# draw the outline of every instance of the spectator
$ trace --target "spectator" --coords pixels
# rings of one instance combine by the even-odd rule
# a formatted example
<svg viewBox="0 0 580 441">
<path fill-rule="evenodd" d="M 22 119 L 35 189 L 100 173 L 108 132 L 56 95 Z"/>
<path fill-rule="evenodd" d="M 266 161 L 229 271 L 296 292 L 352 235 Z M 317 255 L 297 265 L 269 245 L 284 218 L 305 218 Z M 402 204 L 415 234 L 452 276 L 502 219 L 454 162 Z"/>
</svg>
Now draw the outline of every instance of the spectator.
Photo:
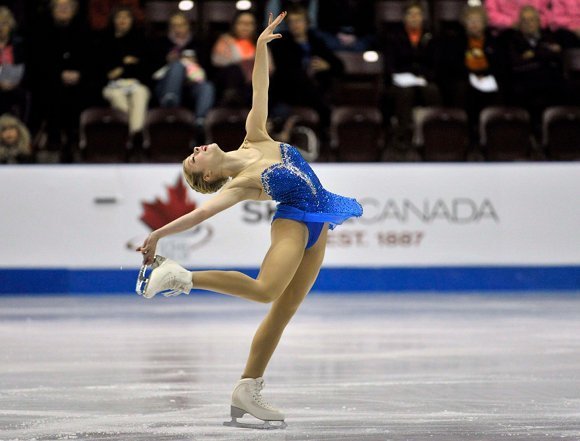
<svg viewBox="0 0 580 441">
<path fill-rule="evenodd" d="M 38 129 L 41 121 L 46 120 L 47 148 L 61 152 L 63 161 L 70 161 L 73 147 L 78 139 L 79 115 L 84 105 L 83 99 L 86 89 L 87 59 L 91 49 L 86 28 L 77 13 L 78 5 L 76 0 L 51 0 L 50 17 L 41 24 L 32 45 L 34 52 L 31 57 L 33 116 L 32 128 Z"/>
<path fill-rule="evenodd" d="M 396 26 L 387 36 L 385 47 L 385 77 L 387 89 L 387 101 L 384 108 L 385 120 L 389 120 L 393 112 L 396 119 L 395 134 L 395 146 L 401 148 L 410 147 L 412 135 L 412 112 L 414 106 L 425 105 L 438 105 L 440 101 L 439 89 L 435 83 L 435 62 L 436 50 L 432 34 L 425 29 L 423 7 L 421 3 L 413 1 L 405 5 L 403 26 Z"/>
<path fill-rule="evenodd" d="M 26 162 L 30 162 L 31 154 L 30 135 L 25 125 L 17 118 L 9 114 L 5 114 L 0 117 L 0 164 L 9 164 Z"/>
<path fill-rule="evenodd" d="M 541 18 L 541 26 L 546 28 L 550 19 L 550 2 L 553 0 L 512 0 L 508 1 L 504 0 L 485 0 L 484 4 L 489 18 L 489 25 L 494 28 L 503 29 L 517 27 L 518 19 L 520 11 L 523 6 L 532 6 L 538 11 Z"/>
<path fill-rule="evenodd" d="M 317 34 L 309 29 L 308 14 L 305 8 L 298 6 L 289 10 L 286 20 L 289 31 L 283 33 L 283 38 L 272 42 L 271 46 L 276 70 L 273 75 L 271 88 L 273 99 L 277 104 L 278 114 L 281 108 L 279 104 L 293 105 L 311 107 L 319 114 L 322 131 L 329 129 L 331 109 L 328 96 L 333 80 L 343 73 L 344 68 L 342 63 Z"/>
<path fill-rule="evenodd" d="M 480 112 L 484 107 L 501 104 L 500 81 L 503 77 L 500 67 L 501 63 L 498 52 L 497 42 L 487 27 L 487 16 L 484 8 L 480 6 L 467 6 L 462 15 L 463 32 L 458 35 L 448 38 L 443 42 L 439 57 L 441 79 L 440 84 L 446 103 L 452 106 L 465 108 L 469 117 L 473 136 L 477 136 L 477 127 Z"/>
<path fill-rule="evenodd" d="M 542 110 L 548 105 L 560 103 L 561 99 L 562 72 L 561 59 L 561 47 L 557 42 L 553 34 L 549 30 L 542 31 L 540 27 L 540 19 L 539 12 L 533 6 L 525 6 L 521 9 L 518 27 L 511 40 L 510 49 L 513 98 L 515 104 L 526 108 L 530 111 L 534 127 L 539 131 Z"/>
<path fill-rule="evenodd" d="M 113 11 L 117 8 L 122 6 L 130 8 L 133 12 L 134 18 L 137 24 L 143 23 L 144 19 L 144 13 L 139 0 L 89 0 L 88 15 L 91 29 L 97 31 L 102 31 L 106 29 Z"/>
<path fill-rule="evenodd" d="M 251 81 L 256 45 L 256 19 L 253 13 L 246 11 L 238 11 L 233 20 L 230 32 L 219 37 L 212 50 L 211 59 L 216 70 L 215 77 L 217 88 L 223 91 L 221 98 L 221 105 L 238 105 L 247 107 L 251 105 L 252 91 Z"/>
<path fill-rule="evenodd" d="M 18 115 L 21 119 L 26 119 L 27 109 L 27 98 L 26 91 L 21 87 L 24 74 L 24 53 L 22 41 L 14 32 L 16 22 L 10 10 L 6 7 L 0 5 L 0 110 L 0 114 L 8 112 Z"/>
<path fill-rule="evenodd" d="M 201 65 L 199 60 L 204 58 L 198 56 L 201 47 L 194 41 L 189 21 L 183 13 L 176 13 L 170 17 L 168 35 L 159 41 L 156 50 L 155 70 L 154 78 L 158 80 L 155 89 L 156 96 L 161 106 L 166 107 L 180 106 L 182 102 L 182 93 L 185 89 L 189 98 L 193 99 L 196 118 L 196 123 L 199 128 L 203 127 L 203 121 L 209 110 L 214 105 L 215 93 L 214 85 L 206 77 L 206 70 Z"/>
<path fill-rule="evenodd" d="M 283 11 L 287 11 L 297 6 L 303 6 L 308 12 L 308 16 L 310 27 L 310 29 L 316 29 L 317 27 L 319 3 L 318 0 L 267 0 L 264 12 L 263 28 L 268 27 L 268 17 L 270 12 L 275 17 Z M 277 32 L 288 31 L 287 24 L 283 21 L 277 28 Z"/>
<path fill-rule="evenodd" d="M 138 144 L 142 142 L 142 135 L 150 94 L 149 89 L 143 84 L 148 75 L 147 64 L 145 60 L 145 52 L 146 44 L 143 36 L 135 26 L 132 10 L 127 7 L 119 7 L 112 13 L 111 26 L 103 42 L 103 66 L 106 71 L 108 83 L 103 90 L 103 96 L 110 102 L 112 106 L 128 114 L 130 134 L 133 138 L 133 143 Z"/>
</svg>

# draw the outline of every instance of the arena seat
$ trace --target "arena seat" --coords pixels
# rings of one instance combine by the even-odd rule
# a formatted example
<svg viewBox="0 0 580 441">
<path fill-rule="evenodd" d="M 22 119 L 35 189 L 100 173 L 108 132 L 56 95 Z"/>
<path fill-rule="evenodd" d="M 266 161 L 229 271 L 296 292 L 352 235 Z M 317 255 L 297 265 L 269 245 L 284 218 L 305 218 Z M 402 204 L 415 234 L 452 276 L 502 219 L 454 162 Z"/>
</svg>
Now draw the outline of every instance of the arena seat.
<svg viewBox="0 0 580 441">
<path fill-rule="evenodd" d="M 343 51 L 337 51 L 336 54 L 343 63 L 345 69 L 343 77 L 337 80 L 333 90 L 333 101 L 335 105 L 352 106 L 374 106 L 378 105 L 380 95 L 383 83 L 382 78 L 383 74 L 384 62 L 381 54 L 378 54 L 378 59 L 375 61 L 365 61 L 363 52 Z"/>
<path fill-rule="evenodd" d="M 563 54 L 563 68 L 565 77 L 570 80 L 575 79 L 577 80 L 580 79 L 580 48 L 571 48 L 565 50 Z"/>
<path fill-rule="evenodd" d="M 195 122 L 195 117 L 193 113 L 187 109 L 183 108 L 155 108 L 149 110 L 146 119 L 144 130 L 144 147 L 148 160 L 156 162 L 170 162 L 181 161 L 186 155 L 190 153 L 194 143 L 196 133 L 194 124 Z"/>
<path fill-rule="evenodd" d="M 414 128 L 413 143 L 423 151 L 423 158 L 427 161 L 462 161 L 466 160 L 468 145 L 469 147 L 469 133 L 468 118 L 465 110 L 457 108 L 431 107 L 418 108 L 414 114 Z"/>
<path fill-rule="evenodd" d="M 529 114 L 525 109 L 517 107 L 511 107 L 496 106 L 483 109 L 480 115 L 480 143 L 484 151 L 486 159 L 493 161 L 505 161 L 524 160 L 529 159 L 530 152 L 532 145 L 530 118 Z"/>
<path fill-rule="evenodd" d="M 464 9 L 467 5 L 466 0 L 435 0 L 433 7 L 433 22 L 437 31 L 444 33 L 451 33 L 459 31 L 462 27 L 461 22 L 461 17 Z"/>
<path fill-rule="evenodd" d="M 543 146 L 545 147 L 548 158 L 554 160 L 576 160 L 580 159 L 580 107 L 576 106 L 554 106 L 546 109 L 543 114 Z"/>
<path fill-rule="evenodd" d="M 222 107 L 220 108 L 214 108 L 210 110 L 205 120 L 205 124 L 206 138 L 208 143 L 217 143 L 223 151 L 229 151 L 238 149 L 244 139 L 246 134 L 245 127 L 245 122 L 250 109 L 230 108 Z"/>
<path fill-rule="evenodd" d="M 110 108 L 92 107 L 83 111 L 80 116 L 80 138 L 79 147 L 83 161 L 88 162 L 125 162 L 128 158 L 129 134 L 128 118 L 126 114 L 117 109 Z"/>
<path fill-rule="evenodd" d="M 383 135 L 382 132 L 382 118 L 380 112 L 375 108 L 346 106 L 342 106 L 334 109 L 331 120 L 331 143 L 332 147 L 336 152 L 339 161 L 362 162 L 373 162 L 379 160 L 382 148 Z"/>
</svg>

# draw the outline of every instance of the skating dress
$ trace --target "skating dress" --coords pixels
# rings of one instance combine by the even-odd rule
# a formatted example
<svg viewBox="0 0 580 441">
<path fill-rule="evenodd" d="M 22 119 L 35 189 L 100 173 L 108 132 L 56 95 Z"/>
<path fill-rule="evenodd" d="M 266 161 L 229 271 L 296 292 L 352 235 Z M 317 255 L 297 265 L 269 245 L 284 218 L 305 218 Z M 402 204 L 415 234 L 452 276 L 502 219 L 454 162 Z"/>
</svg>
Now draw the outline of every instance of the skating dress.
<svg viewBox="0 0 580 441">
<path fill-rule="evenodd" d="M 261 179 L 264 190 L 274 201 L 278 202 L 277 209 L 273 219 L 282 218 L 295 220 L 304 223 L 310 232 L 306 249 L 315 244 L 322 231 L 324 223 L 328 222 L 331 229 L 352 217 L 359 217 L 363 214 L 362 206 L 354 199 L 335 194 L 324 189 L 315 173 L 296 148 L 288 144 L 280 143 L 282 161 L 267 168 L 262 172 Z"/>
</svg>

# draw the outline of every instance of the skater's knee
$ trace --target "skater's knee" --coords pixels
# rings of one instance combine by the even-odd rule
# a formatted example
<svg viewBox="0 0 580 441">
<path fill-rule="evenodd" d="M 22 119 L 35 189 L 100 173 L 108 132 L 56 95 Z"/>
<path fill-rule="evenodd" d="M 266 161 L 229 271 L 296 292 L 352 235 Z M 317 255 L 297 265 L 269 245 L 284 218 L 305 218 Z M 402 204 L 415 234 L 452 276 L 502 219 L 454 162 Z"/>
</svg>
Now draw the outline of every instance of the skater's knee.
<svg viewBox="0 0 580 441">
<path fill-rule="evenodd" d="M 278 299 L 283 292 L 284 291 L 283 287 L 271 284 L 263 283 L 262 281 L 258 281 L 257 300 L 262 303 L 271 303 Z"/>
</svg>

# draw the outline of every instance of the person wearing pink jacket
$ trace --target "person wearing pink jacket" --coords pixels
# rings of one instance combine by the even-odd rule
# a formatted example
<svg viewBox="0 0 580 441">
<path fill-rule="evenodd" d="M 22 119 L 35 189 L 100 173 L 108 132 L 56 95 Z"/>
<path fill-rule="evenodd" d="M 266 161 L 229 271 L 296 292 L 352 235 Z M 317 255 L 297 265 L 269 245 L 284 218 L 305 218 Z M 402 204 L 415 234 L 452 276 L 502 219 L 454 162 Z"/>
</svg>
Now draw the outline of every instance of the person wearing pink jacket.
<svg viewBox="0 0 580 441">
<path fill-rule="evenodd" d="M 563 28 L 573 32 L 580 38 L 580 1 L 576 0 L 551 0 L 552 10 L 551 8 L 550 28 L 555 29 Z"/>
<path fill-rule="evenodd" d="M 549 6 L 551 0 L 486 0 L 484 3 L 488 16 L 489 22 L 489 26 L 496 28 L 510 28 L 515 26 L 518 20 L 521 8 L 524 6 L 532 6 L 540 12 L 541 25 L 543 28 L 548 26 L 550 22 L 550 18 L 551 14 Z M 561 0 L 562 3 L 571 4 L 579 0 Z"/>
</svg>

